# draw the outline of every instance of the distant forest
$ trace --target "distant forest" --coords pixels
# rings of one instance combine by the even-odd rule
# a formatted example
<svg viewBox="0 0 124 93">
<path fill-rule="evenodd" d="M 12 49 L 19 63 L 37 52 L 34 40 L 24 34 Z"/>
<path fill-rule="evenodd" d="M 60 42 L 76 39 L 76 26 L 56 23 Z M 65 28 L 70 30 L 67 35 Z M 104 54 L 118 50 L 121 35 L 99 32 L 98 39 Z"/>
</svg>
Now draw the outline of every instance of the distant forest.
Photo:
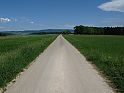
<svg viewBox="0 0 124 93">
<path fill-rule="evenodd" d="M 85 26 L 79 25 L 81 26 L 75 26 L 74 29 L 74 34 L 83 34 L 96 35 L 124 35 L 124 27 L 91 27 Z"/>
<path fill-rule="evenodd" d="M 9 33 L 4 33 L 6 32 L 2 33 L 4 32 L 0 32 L 0 36 L 4 36 L 13 35 L 15 34 Z"/>
</svg>

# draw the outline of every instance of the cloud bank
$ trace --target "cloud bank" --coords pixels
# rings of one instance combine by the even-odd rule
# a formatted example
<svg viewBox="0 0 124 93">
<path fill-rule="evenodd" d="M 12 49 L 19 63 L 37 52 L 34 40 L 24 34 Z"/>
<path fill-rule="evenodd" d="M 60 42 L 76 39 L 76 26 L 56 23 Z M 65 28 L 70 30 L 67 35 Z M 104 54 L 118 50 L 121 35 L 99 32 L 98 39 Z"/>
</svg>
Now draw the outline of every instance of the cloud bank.
<svg viewBox="0 0 124 93">
<path fill-rule="evenodd" d="M 99 6 L 97 7 L 103 10 L 104 11 L 115 11 L 124 12 L 124 0 L 112 0 L 111 2 L 107 2 L 102 4 Z"/>
</svg>

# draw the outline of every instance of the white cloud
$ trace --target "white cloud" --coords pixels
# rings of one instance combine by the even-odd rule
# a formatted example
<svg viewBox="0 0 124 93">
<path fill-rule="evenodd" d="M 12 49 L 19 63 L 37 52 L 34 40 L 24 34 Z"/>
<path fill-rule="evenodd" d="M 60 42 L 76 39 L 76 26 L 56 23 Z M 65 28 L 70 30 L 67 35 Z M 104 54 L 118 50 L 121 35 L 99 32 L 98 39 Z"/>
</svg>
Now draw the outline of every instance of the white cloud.
<svg viewBox="0 0 124 93">
<path fill-rule="evenodd" d="M 124 0 L 112 0 L 111 2 L 107 2 L 102 4 L 99 6 L 97 7 L 105 11 L 115 11 L 124 12 Z"/>
<path fill-rule="evenodd" d="M 71 28 L 75 27 L 75 25 L 71 24 L 65 24 L 64 27 Z"/>
<path fill-rule="evenodd" d="M 1 23 L 6 22 L 11 22 L 11 19 L 7 18 L 0 18 L 0 21 Z"/>
<path fill-rule="evenodd" d="M 29 23 L 34 24 L 33 20 L 32 22 Z"/>
<path fill-rule="evenodd" d="M 4 23 L 11 22 L 16 22 L 17 20 L 18 19 L 8 18 L 1 17 L 0 19 L 0 23 Z"/>
</svg>

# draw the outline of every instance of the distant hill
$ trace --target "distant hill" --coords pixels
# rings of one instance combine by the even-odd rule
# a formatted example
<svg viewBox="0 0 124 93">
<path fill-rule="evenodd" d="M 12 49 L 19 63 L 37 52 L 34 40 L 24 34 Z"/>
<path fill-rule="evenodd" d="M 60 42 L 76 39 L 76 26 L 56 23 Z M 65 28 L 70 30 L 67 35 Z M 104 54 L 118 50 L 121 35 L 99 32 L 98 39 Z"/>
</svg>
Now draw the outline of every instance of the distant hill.
<svg viewBox="0 0 124 93">
<path fill-rule="evenodd" d="M 52 32 L 54 33 L 55 32 L 63 32 L 64 30 L 68 30 L 73 33 L 75 31 L 71 29 L 45 29 L 43 30 L 31 30 L 17 31 L 4 31 L 4 33 L 9 33 L 19 35 L 26 35 L 34 33 L 47 32 L 53 33 Z M 0 31 L 0 33 L 1 33 L 1 32 Z"/>
</svg>

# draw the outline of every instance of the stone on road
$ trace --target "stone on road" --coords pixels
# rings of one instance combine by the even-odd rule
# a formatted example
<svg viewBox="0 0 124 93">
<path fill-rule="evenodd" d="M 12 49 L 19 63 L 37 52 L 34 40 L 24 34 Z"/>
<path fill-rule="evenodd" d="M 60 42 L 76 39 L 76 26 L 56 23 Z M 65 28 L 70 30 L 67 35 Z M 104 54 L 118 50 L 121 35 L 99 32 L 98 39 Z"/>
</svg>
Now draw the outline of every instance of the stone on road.
<svg viewBox="0 0 124 93">
<path fill-rule="evenodd" d="M 9 87 L 5 93 L 114 93 L 113 91 L 105 81 L 105 79 L 103 79 L 93 67 L 91 64 L 86 61 L 85 57 L 78 52 L 73 46 L 60 35 L 36 60 L 37 61 L 27 69 L 16 81 L 13 85 Z"/>
</svg>

